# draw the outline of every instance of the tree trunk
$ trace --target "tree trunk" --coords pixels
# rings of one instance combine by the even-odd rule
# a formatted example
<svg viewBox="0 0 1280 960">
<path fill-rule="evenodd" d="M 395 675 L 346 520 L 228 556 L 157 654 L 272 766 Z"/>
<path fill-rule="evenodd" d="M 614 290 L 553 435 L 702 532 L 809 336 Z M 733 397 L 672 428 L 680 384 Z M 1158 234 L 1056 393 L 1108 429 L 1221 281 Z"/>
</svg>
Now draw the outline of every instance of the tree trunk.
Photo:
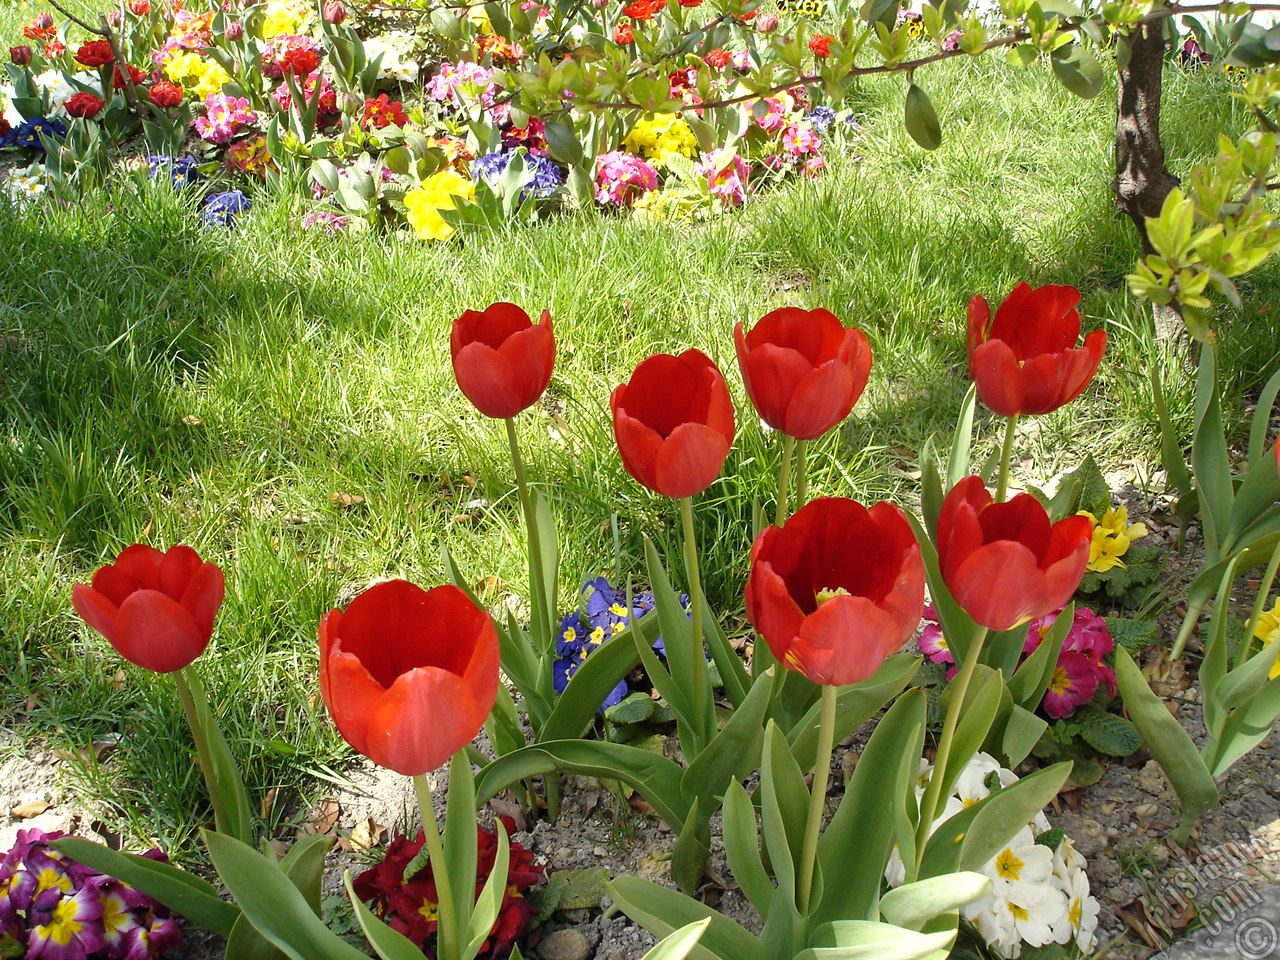
<svg viewBox="0 0 1280 960">
<path fill-rule="evenodd" d="M 1165 198 L 1180 181 L 1166 169 L 1164 150 L 1160 139 L 1159 124 L 1162 89 L 1162 73 L 1167 45 L 1164 34 L 1164 23 L 1159 21 L 1145 24 L 1132 35 L 1130 62 L 1119 72 L 1115 150 L 1115 178 L 1112 183 L 1118 209 L 1132 220 L 1139 235 L 1143 256 L 1153 253 L 1145 225 L 1145 218 L 1159 216 Z M 1156 307 L 1157 334 L 1164 338 L 1180 325 L 1176 310 Z"/>
</svg>

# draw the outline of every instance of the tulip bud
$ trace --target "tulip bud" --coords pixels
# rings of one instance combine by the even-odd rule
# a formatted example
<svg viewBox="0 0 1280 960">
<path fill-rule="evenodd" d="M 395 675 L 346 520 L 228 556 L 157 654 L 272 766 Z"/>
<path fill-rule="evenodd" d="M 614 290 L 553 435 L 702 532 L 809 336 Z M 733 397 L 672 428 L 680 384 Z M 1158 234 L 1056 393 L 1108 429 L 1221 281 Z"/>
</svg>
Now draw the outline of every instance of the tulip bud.
<svg viewBox="0 0 1280 960">
<path fill-rule="evenodd" d="M 244 27 L 241 21 L 236 20 L 227 24 L 224 33 L 225 38 L 231 42 L 236 42 L 242 40 L 244 36 Z"/>
<path fill-rule="evenodd" d="M 109 26 L 117 29 L 121 27 L 123 20 L 121 13 L 118 9 L 113 9 L 106 14 L 106 20 Z"/>
<path fill-rule="evenodd" d="M 18 45 L 10 48 L 10 57 L 13 64 L 20 66 L 24 66 L 29 64 L 33 57 L 33 52 L 31 47 L 27 45 Z"/>
<path fill-rule="evenodd" d="M 347 17 L 347 13 L 344 5 L 336 0 L 331 0 L 331 2 L 325 3 L 322 11 L 324 20 L 328 23 L 334 25 L 339 25 L 345 21 Z"/>
<path fill-rule="evenodd" d="M 51 14 L 47 13 L 38 14 L 32 21 L 30 26 L 36 30 L 45 31 L 52 29 L 54 25 L 54 21 Z"/>
<path fill-rule="evenodd" d="M 364 106 L 365 100 L 360 94 L 352 92 L 339 94 L 338 99 L 338 105 L 341 112 L 349 115 L 353 115 L 359 111 Z"/>
<path fill-rule="evenodd" d="M 607 7 L 609 0 L 591 0 L 592 7 L 597 10 L 601 10 Z"/>
<path fill-rule="evenodd" d="M 767 34 L 776 30 L 779 24 L 779 19 L 777 15 L 769 13 L 764 13 L 757 17 L 755 22 L 756 30 L 761 33 Z"/>
</svg>

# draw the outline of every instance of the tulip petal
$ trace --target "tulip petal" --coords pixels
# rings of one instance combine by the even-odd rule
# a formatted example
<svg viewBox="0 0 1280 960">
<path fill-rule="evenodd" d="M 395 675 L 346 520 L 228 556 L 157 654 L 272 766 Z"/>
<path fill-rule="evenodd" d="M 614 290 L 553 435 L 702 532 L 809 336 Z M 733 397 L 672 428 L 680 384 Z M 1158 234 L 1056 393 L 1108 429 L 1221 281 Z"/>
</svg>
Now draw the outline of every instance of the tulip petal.
<svg viewBox="0 0 1280 960">
<path fill-rule="evenodd" d="M 1074 308 L 1080 299 L 1080 293 L 1074 286 L 1050 284 L 1026 291 L 1013 310 L 1006 311 L 1004 303 L 997 311 L 996 320 L 992 327 L 991 338 L 1008 341 L 1019 361 L 1028 360 L 1038 355 L 1055 353 L 1074 347 L 1079 336 L 1080 316 Z"/>
<path fill-rule="evenodd" d="M 516 390 L 516 373 L 510 361 L 498 351 L 483 343 L 473 342 L 461 348 L 452 358 L 455 375 L 459 387 L 470 402 L 485 416 L 502 419 L 513 416 L 525 408 L 521 405 L 522 399 Z"/>
<path fill-rule="evenodd" d="M 472 740 L 483 723 L 487 712 L 456 675 L 431 667 L 421 667 L 403 674 L 375 705 L 368 725 L 367 754 L 374 762 L 407 776 L 421 775 L 437 768 Z"/>
<path fill-rule="evenodd" d="M 751 351 L 747 356 L 742 371 L 750 400 L 763 420 L 773 428 L 786 432 L 787 411 L 793 394 L 804 377 L 813 371 L 813 365 L 800 353 L 794 349 L 766 343 Z"/>
<path fill-rule="evenodd" d="M 165 555 L 158 550 L 145 544 L 133 544 L 126 548 L 117 556 L 114 566 L 118 571 L 129 575 L 139 587 L 150 589 L 158 589 L 160 585 L 160 569 Z M 94 589 L 99 589 L 96 584 Z M 121 597 L 119 602 L 124 602 Z"/>
<path fill-rule="evenodd" d="M 483 311 L 467 310 L 454 321 L 451 330 L 451 353 L 455 354 L 472 342 L 484 344 L 497 351 L 510 336 L 532 325 L 528 314 L 517 305 L 509 302 L 495 302 Z"/>
<path fill-rule="evenodd" d="M 460 626 L 457 606 L 453 601 L 453 592 L 466 599 L 458 588 L 447 585 L 427 591 L 405 580 L 395 579 L 376 584 L 355 597 L 341 618 L 340 649 L 357 657 L 383 689 L 389 689 L 399 676 L 417 667 L 435 666 L 460 676 L 471 659 L 476 628 L 473 621 Z M 472 618 L 483 616 L 474 606 L 467 602 Z"/>
<path fill-rule="evenodd" d="M 499 350 L 500 355 L 505 358 L 514 376 L 513 384 L 523 411 L 533 404 L 542 396 L 549 384 L 554 364 L 555 347 L 549 314 L 544 312 L 542 323 L 520 331 L 508 337 Z"/>
<path fill-rule="evenodd" d="M 211 636 L 215 617 L 224 599 L 225 593 L 224 577 L 220 568 L 212 563 L 202 563 L 195 571 L 180 599 L 181 605 L 188 610 L 198 630 L 203 634 Z"/>
<path fill-rule="evenodd" d="M 837 361 L 830 361 L 812 370 L 797 383 L 786 410 L 786 415 L 782 432 L 801 440 L 817 439 L 845 419 L 851 411 L 856 400 L 854 376 L 848 365 Z"/>
<path fill-rule="evenodd" d="M 793 644 L 804 620 L 804 615 L 796 603 L 783 579 L 772 568 L 768 562 L 753 564 L 749 580 L 747 603 L 747 613 L 755 630 L 767 643 L 777 659 L 785 661 L 787 653 Z"/>
<path fill-rule="evenodd" d="M 638 482 L 649 489 L 658 491 L 656 464 L 663 440 L 657 433 L 638 420 L 615 408 L 614 413 L 614 428 L 616 443 L 625 469 Z"/>
<path fill-rule="evenodd" d="M 163 556 L 159 569 L 159 589 L 172 599 L 180 602 L 187 587 L 202 561 L 198 553 L 189 546 L 179 544 L 171 547 Z"/>
<path fill-rule="evenodd" d="M 122 656 L 139 666 L 157 672 L 171 672 L 187 666 L 205 649 L 209 637 L 198 630 L 189 612 L 177 602 L 157 590 L 143 589 L 133 593 L 121 604 L 115 620 L 116 635 L 112 644 Z"/>
<path fill-rule="evenodd" d="M 719 430 L 701 423 L 684 423 L 677 427 L 661 445 L 655 463 L 656 489 L 665 495 L 676 499 L 692 496 L 705 490 L 719 475 L 731 446 Z"/>
<path fill-rule="evenodd" d="M 1032 494 L 1023 493 L 1015 496 L 1006 502 L 989 504 L 978 516 L 984 543 L 1006 540 L 1019 542 L 1030 550 L 1035 557 L 1043 557 L 1050 544 L 1051 536 L 1051 525 L 1046 510 Z"/>
<path fill-rule="evenodd" d="M 1005 539 L 979 547 L 963 559 L 947 583 L 957 602 L 976 622 L 993 630 L 1006 630 L 1052 611 L 1053 607 L 1048 598 L 1046 574 L 1038 567 L 1035 555 L 1022 544 Z"/>
<path fill-rule="evenodd" d="M 1022 413 L 1027 388 L 1013 351 L 1005 341 L 993 339 L 977 347 L 970 355 L 970 374 L 977 387 L 979 397 L 987 407 L 1000 416 L 1014 416 Z"/>
<path fill-rule="evenodd" d="M 91 581 L 92 589 L 106 598 L 117 607 L 131 594 L 144 586 L 123 568 L 115 565 L 109 565 L 101 568 L 94 573 Z"/>
<path fill-rule="evenodd" d="M 991 312 L 988 302 L 980 295 L 976 295 L 971 300 L 968 306 L 967 317 L 967 352 L 971 365 L 973 354 L 976 348 L 988 340 L 991 317 Z"/>
<path fill-rule="evenodd" d="M 835 685 L 856 683 L 872 675 L 884 660 L 887 637 L 898 637 L 899 628 L 889 615 L 864 596 L 839 596 L 824 603 L 804 619 L 795 644 L 786 662 L 802 672 L 816 683 Z"/>
<path fill-rule="evenodd" d="M 115 618 L 118 611 L 118 606 L 101 593 L 89 586 L 82 584 L 73 585 L 72 603 L 75 610 L 89 625 L 114 645 L 115 641 Z"/>
<path fill-rule="evenodd" d="M 358 657 L 342 650 L 340 643 L 330 649 L 327 659 L 327 684 L 322 683 L 322 695 L 327 685 L 330 694 L 324 700 L 341 735 L 357 752 L 369 757 L 369 726 L 376 706 L 386 691 L 367 670 Z"/>
</svg>

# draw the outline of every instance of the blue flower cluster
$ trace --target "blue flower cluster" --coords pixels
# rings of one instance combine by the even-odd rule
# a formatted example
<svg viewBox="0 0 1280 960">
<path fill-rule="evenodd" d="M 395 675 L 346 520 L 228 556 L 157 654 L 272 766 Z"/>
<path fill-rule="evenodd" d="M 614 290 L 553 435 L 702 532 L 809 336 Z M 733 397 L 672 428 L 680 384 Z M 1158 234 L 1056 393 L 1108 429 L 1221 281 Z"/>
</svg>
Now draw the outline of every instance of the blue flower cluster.
<svg viewBox="0 0 1280 960">
<path fill-rule="evenodd" d="M 196 157 L 184 154 L 179 156 L 159 155 L 150 155 L 146 159 L 149 169 L 149 176 L 152 180 L 171 177 L 174 188 L 180 188 L 200 182 L 203 178 L 197 171 L 198 161 Z"/>
<path fill-rule="evenodd" d="M 837 119 L 837 112 L 830 106 L 815 106 L 804 118 L 809 121 L 819 136 L 825 136 Z M 852 110 L 845 110 L 840 118 L 850 126 L 857 126 L 857 121 Z"/>
<path fill-rule="evenodd" d="M 45 151 L 39 134 L 61 138 L 67 135 L 67 127 L 60 120 L 41 117 L 35 117 L 18 125 L 0 138 L 0 148 L 33 149 L 43 155 Z"/>
<path fill-rule="evenodd" d="M 521 191 L 521 201 L 525 200 L 531 192 L 535 198 L 546 198 L 552 196 L 558 187 L 564 183 L 565 176 L 560 167 L 547 157 L 533 154 L 526 154 L 524 158 L 526 169 L 532 173 L 532 178 Z M 505 170 L 514 151 L 508 150 L 491 152 L 478 158 L 472 165 L 473 176 L 477 180 L 484 179 L 492 185 Z"/>
<path fill-rule="evenodd" d="M 553 667 L 553 682 L 556 693 L 562 693 L 571 678 L 588 655 L 611 637 L 621 632 L 630 624 L 632 616 L 637 620 L 654 609 L 655 601 L 652 592 L 633 593 L 629 609 L 625 590 L 615 588 L 602 576 L 583 584 L 581 609 L 572 611 L 562 618 L 556 642 L 557 657 Z M 628 694 L 625 679 L 611 691 L 602 704 L 601 710 L 619 703 Z M 652 645 L 657 654 L 666 655 L 663 641 L 660 635 Z M 689 597 L 681 594 L 681 604 L 689 609 Z"/>
<path fill-rule="evenodd" d="M 220 226 L 229 228 L 234 226 L 236 217 L 250 209 L 252 204 L 248 197 L 238 189 L 211 195 L 206 199 L 202 219 L 207 230 Z"/>
</svg>

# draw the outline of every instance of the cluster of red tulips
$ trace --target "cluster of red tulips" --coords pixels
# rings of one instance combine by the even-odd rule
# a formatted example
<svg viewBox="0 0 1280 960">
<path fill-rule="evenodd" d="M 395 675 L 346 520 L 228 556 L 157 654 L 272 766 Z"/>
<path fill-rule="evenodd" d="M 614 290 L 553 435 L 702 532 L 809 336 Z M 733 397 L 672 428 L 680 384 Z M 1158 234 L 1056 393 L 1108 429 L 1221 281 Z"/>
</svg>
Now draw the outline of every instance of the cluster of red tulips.
<svg viewBox="0 0 1280 960">
<path fill-rule="evenodd" d="M 472 739 L 493 707 L 498 685 L 499 645 L 493 619 L 451 584 L 428 590 L 397 579 L 369 587 L 345 611 L 333 610 L 320 621 L 320 686 L 324 701 L 344 738 L 360 753 L 405 775 L 418 775 L 436 768 Z M 866 508 L 844 497 L 817 499 L 762 532 L 753 544 L 746 596 L 749 618 L 778 661 L 823 685 L 841 685 L 863 680 L 913 636 L 922 615 L 925 578 L 920 546 L 902 510 L 887 502 Z M 975 475 L 952 488 L 937 519 L 937 548 L 942 578 L 959 605 L 981 626 L 1000 631 L 1052 612 L 1071 598 L 1088 560 L 1091 526 L 1083 516 L 1052 523 L 1040 502 L 1026 493 L 1001 503 Z M 692 348 L 679 355 L 658 354 L 643 361 L 610 398 L 616 441 L 624 467 L 638 482 L 664 496 L 689 499 L 718 477 L 735 435 L 734 406 L 724 376 L 708 356 Z M 845 419 L 867 384 L 872 356 L 866 337 L 827 311 L 785 308 L 768 313 L 749 331 L 735 327 L 735 347 L 747 394 L 762 419 L 790 442 L 817 439 Z M 1020 284 L 992 317 L 979 296 L 969 306 L 968 349 L 979 398 L 1003 417 L 1049 412 L 1079 396 L 1098 367 L 1107 335 L 1095 331 L 1077 348 L 1080 322 L 1075 288 Z M 222 573 L 183 545 L 164 552 L 133 544 L 73 593 L 75 609 L 127 659 L 147 669 L 166 672 L 187 667 L 207 646 L 223 591 Z M 452 324 L 451 357 L 459 388 L 484 416 L 509 419 L 537 402 L 549 383 L 556 352 L 551 318 L 545 311 L 536 324 L 513 303 L 497 303 L 482 311 L 467 311 Z"/>
</svg>

